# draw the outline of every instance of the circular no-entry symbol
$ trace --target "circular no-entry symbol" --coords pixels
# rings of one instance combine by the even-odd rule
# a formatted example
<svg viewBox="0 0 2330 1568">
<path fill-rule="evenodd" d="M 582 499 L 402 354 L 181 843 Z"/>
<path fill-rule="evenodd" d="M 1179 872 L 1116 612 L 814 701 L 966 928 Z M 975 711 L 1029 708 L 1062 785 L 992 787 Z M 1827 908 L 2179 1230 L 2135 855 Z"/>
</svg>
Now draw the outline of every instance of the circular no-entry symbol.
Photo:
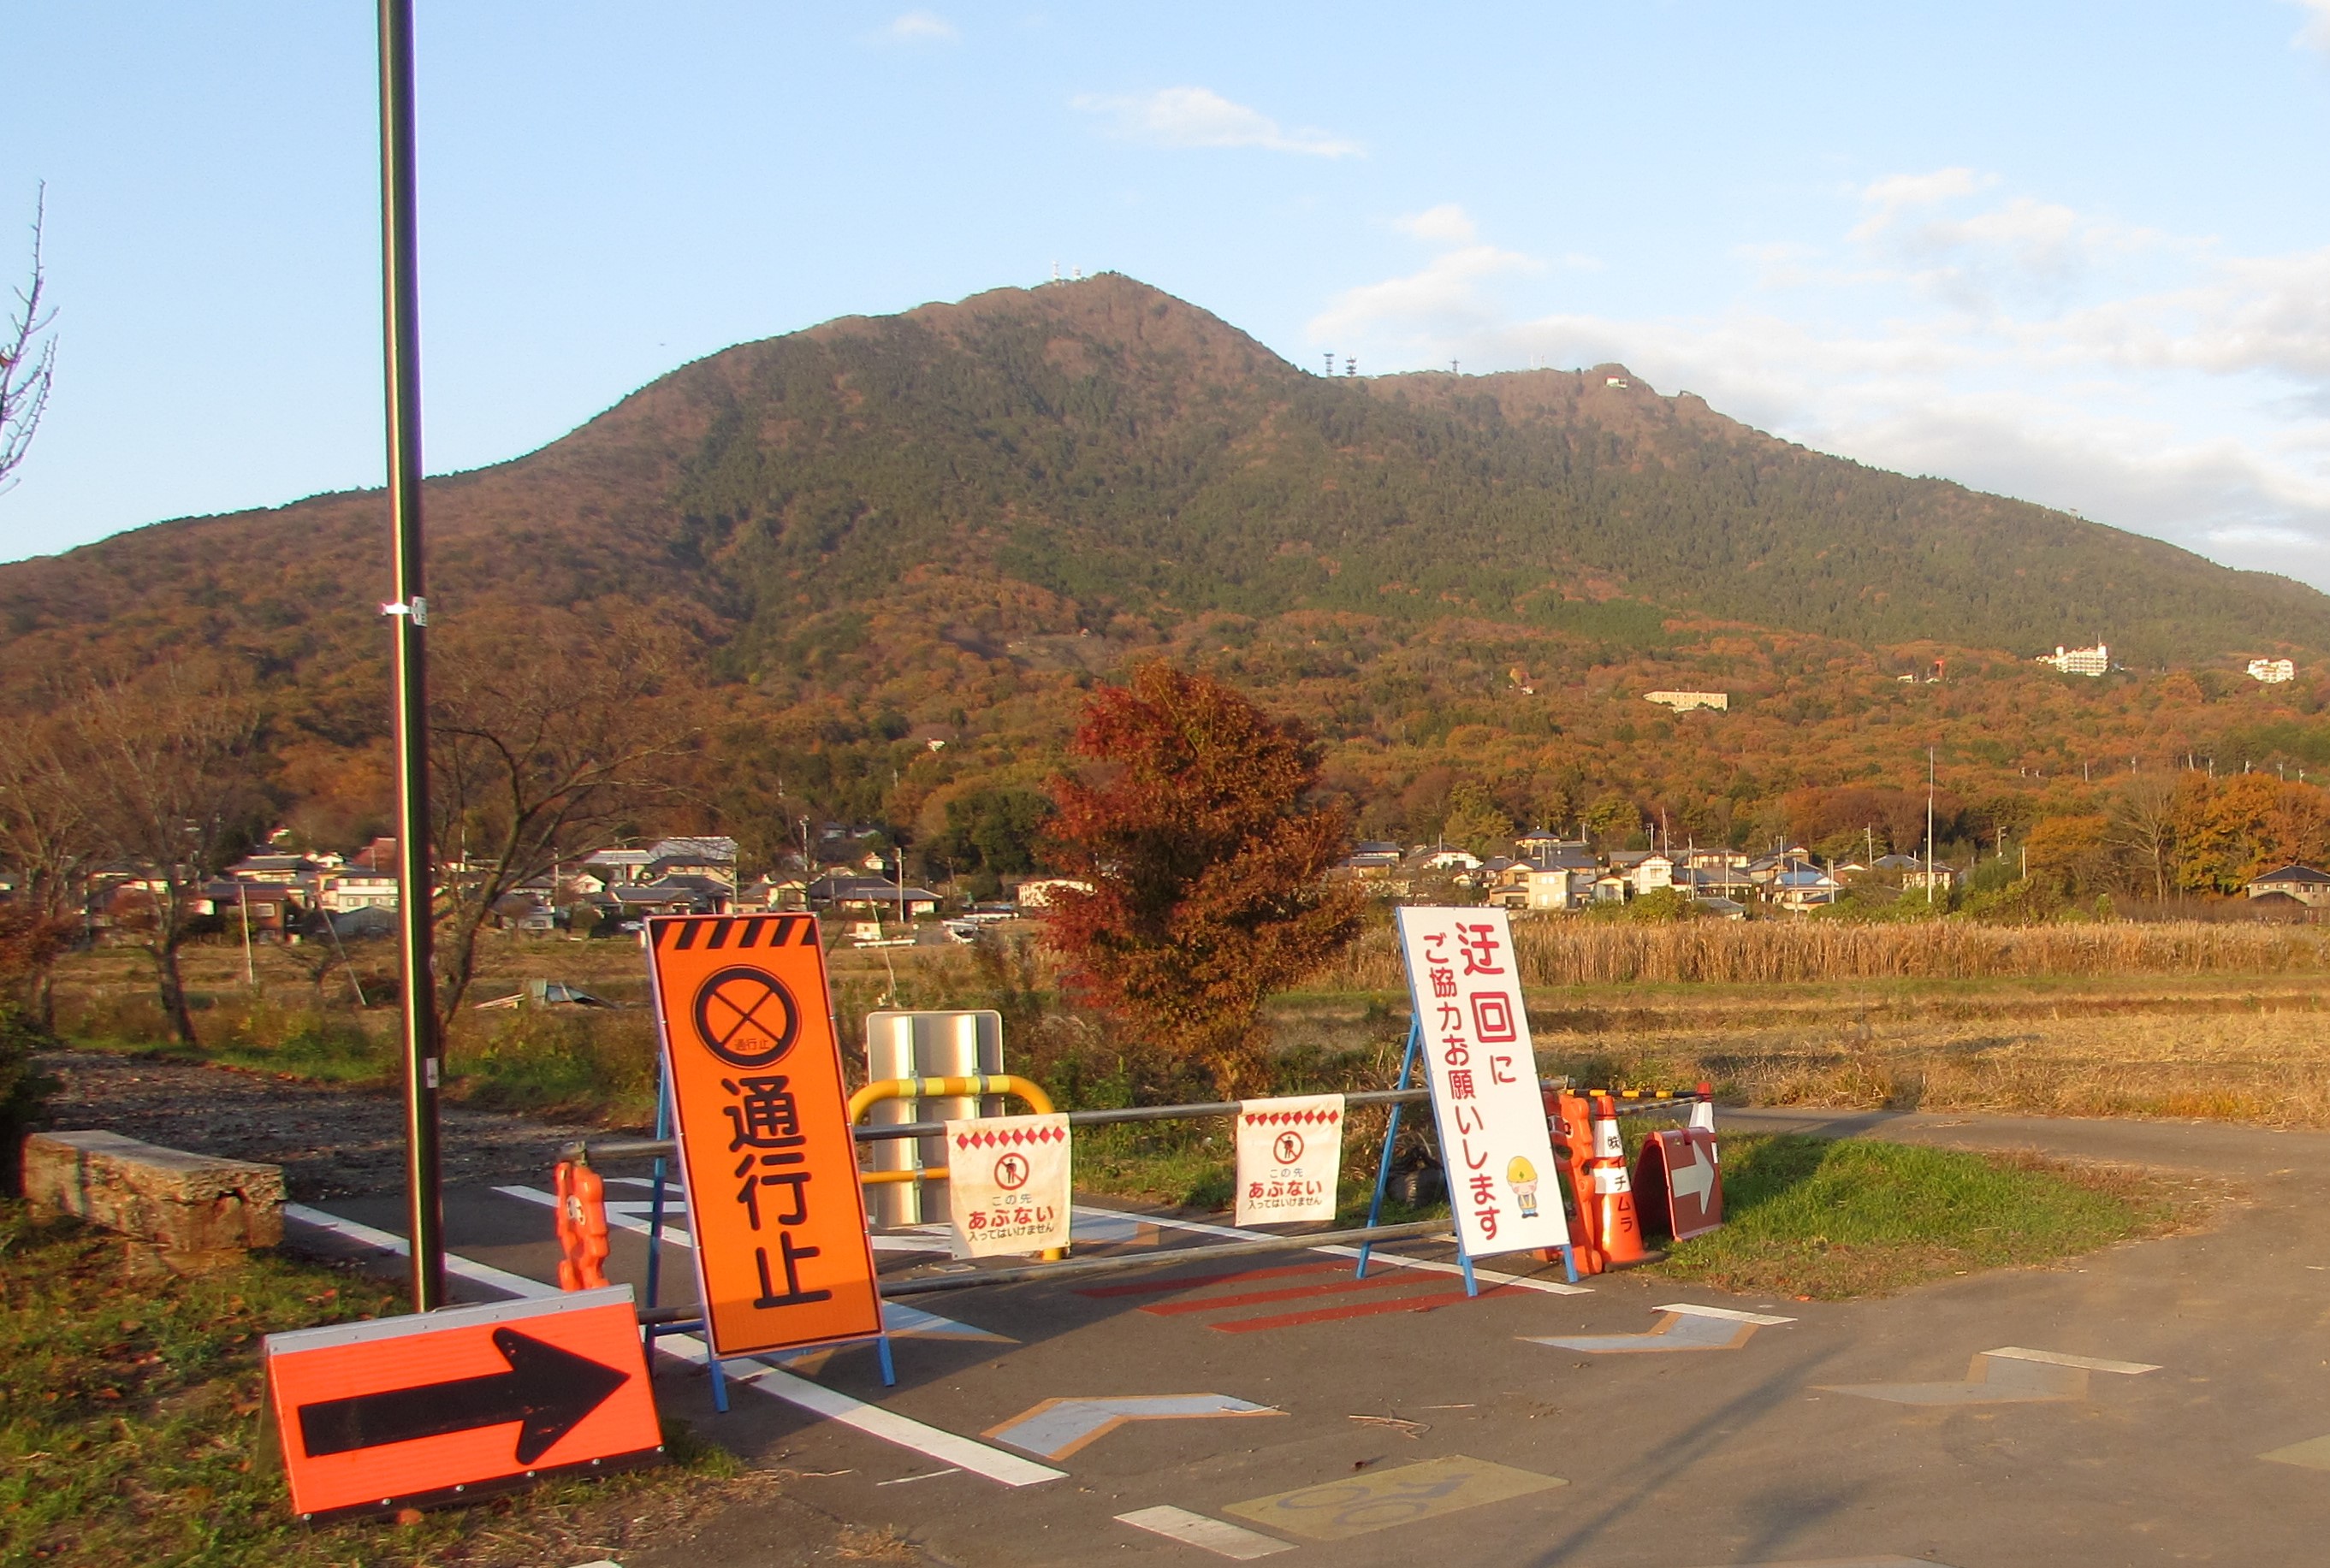
<svg viewBox="0 0 2330 1568">
<path fill-rule="evenodd" d="M 1304 1139 L 1298 1131 L 1288 1129 L 1278 1134 L 1274 1144 L 1274 1154 L 1278 1163 L 1284 1166 L 1292 1166 L 1300 1162 L 1305 1147 Z"/>
<path fill-rule="evenodd" d="M 997 1185 L 1003 1190 L 1015 1191 L 1024 1186 L 1029 1178 L 1031 1167 L 1026 1157 L 1016 1152 L 1003 1154 L 996 1162 L 993 1175 Z"/>
<path fill-rule="evenodd" d="M 762 1069 L 781 1059 L 793 1045 L 800 1031 L 800 1010 L 787 988 L 777 978 L 758 968 L 737 966 L 720 970 L 706 979 L 697 989 L 693 1006 L 695 1025 L 702 1042 L 718 1059 L 742 1069 Z"/>
</svg>

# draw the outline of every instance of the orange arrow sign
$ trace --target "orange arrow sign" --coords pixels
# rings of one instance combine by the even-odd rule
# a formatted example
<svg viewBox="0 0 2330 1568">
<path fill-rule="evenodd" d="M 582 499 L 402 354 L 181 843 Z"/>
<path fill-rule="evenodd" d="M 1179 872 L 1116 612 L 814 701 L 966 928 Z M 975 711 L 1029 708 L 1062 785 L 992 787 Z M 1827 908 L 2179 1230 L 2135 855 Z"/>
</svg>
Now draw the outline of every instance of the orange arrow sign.
<svg viewBox="0 0 2330 1568">
<path fill-rule="evenodd" d="M 265 1343 L 270 1406 L 281 1441 L 294 1511 L 311 1520 L 452 1502 L 559 1473 L 597 1472 L 658 1461 L 663 1450 L 629 1286 L 271 1335 Z"/>
</svg>

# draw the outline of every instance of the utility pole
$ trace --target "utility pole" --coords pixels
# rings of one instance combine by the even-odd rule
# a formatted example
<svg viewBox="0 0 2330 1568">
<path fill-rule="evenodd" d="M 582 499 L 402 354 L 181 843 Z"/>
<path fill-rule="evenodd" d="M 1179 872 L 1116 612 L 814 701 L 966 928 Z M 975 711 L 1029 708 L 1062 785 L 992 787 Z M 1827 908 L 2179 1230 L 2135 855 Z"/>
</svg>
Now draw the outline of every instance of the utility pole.
<svg viewBox="0 0 2330 1568">
<path fill-rule="evenodd" d="M 412 1299 L 415 1312 L 432 1311 L 444 1301 L 444 1253 L 439 1125 L 441 1048 L 434 1006 L 432 852 L 429 835 L 425 631 L 428 623 L 423 567 L 415 217 L 412 0 L 379 0 L 380 139 L 388 496 L 393 524 L 395 601 L 383 609 L 392 618 L 397 794 L 401 996 Z"/>
<path fill-rule="evenodd" d="M 1934 902 L 1934 838 L 1935 750 L 1929 746 L 1928 756 L 1928 798 L 1927 807 L 1927 826 L 1925 852 L 1926 866 L 1926 890 L 1929 909 Z"/>
</svg>

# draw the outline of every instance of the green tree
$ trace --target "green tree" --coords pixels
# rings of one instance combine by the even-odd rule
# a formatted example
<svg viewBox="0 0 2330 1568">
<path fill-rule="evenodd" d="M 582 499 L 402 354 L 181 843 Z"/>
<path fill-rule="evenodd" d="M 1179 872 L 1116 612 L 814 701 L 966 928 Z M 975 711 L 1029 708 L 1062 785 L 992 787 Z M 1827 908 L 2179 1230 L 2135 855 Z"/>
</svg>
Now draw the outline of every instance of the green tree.
<svg viewBox="0 0 2330 1568">
<path fill-rule="evenodd" d="M 925 861 L 943 866 L 950 876 L 968 878 L 973 898 L 991 898 L 1000 890 L 1000 877 L 1034 871 L 1037 843 L 1052 808 L 1049 799 L 1034 790 L 1008 787 L 981 787 L 945 802 L 943 828 L 923 845 Z"/>
<path fill-rule="evenodd" d="M 1486 789 L 1475 779 L 1460 780 L 1449 792 L 1446 814 L 1441 827 L 1441 837 L 1448 844 L 1459 846 L 1474 855 L 1484 856 L 1511 839 L 1514 830 L 1512 822 L 1492 801 Z"/>
<path fill-rule="evenodd" d="M 1641 830 L 1643 819 L 1639 809 L 1632 800 L 1621 795 L 1610 794 L 1601 798 L 1588 810 L 1585 818 L 1586 828 L 1596 840 L 1606 845 L 1620 845 Z"/>
<path fill-rule="evenodd" d="M 1047 941 L 1071 962 L 1070 987 L 1115 1014 L 1155 1031 L 1164 1049 L 1204 1072 L 1225 1098 L 1260 1085 L 1265 1034 L 1257 1016 L 1264 998 L 1328 961 L 1358 934 L 1361 919 L 1359 892 L 1324 880 L 1348 842 L 1348 822 L 1340 808 L 1312 804 L 1319 750 L 1298 721 L 1272 721 L 1228 685 L 1159 663 L 1138 666 L 1124 686 L 1100 685 L 1086 703 L 1070 750 L 1090 766 L 1051 781 L 1056 811 L 1042 855 L 1057 873 L 1090 886 L 1090 893 L 1065 892 L 1045 913 Z"/>
</svg>

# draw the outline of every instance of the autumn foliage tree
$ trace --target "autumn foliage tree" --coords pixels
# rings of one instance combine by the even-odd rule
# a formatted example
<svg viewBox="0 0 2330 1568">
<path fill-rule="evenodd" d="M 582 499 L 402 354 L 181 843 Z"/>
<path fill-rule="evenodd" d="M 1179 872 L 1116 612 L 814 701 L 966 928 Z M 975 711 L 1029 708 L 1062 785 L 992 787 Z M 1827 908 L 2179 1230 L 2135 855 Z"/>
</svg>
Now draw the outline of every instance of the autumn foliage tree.
<svg viewBox="0 0 2330 1568">
<path fill-rule="evenodd" d="M 1111 1012 L 1158 1033 L 1158 1045 L 1208 1074 L 1218 1092 L 1230 1097 L 1258 1086 L 1265 1036 L 1258 1016 L 1263 999 L 1331 959 L 1360 929 L 1359 895 L 1325 880 L 1349 839 L 1346 813 L 1309 798 L 1318 780 L 1319 750 L 1298 721 L 1273 721 L 1235 689 L 1215 679 L 1152 662 L 1136 668 L 1124 686 L 1101 686 L 1086 703 L 1070 750 L 1090 766 L 1051 782 L 1055 808 L 1043 848 L 1050 867 L 1092 890 L 1062 893 L 1046 912 L 1048 942 L 1071 961 L 1073 989 Z"/>
</svg>

